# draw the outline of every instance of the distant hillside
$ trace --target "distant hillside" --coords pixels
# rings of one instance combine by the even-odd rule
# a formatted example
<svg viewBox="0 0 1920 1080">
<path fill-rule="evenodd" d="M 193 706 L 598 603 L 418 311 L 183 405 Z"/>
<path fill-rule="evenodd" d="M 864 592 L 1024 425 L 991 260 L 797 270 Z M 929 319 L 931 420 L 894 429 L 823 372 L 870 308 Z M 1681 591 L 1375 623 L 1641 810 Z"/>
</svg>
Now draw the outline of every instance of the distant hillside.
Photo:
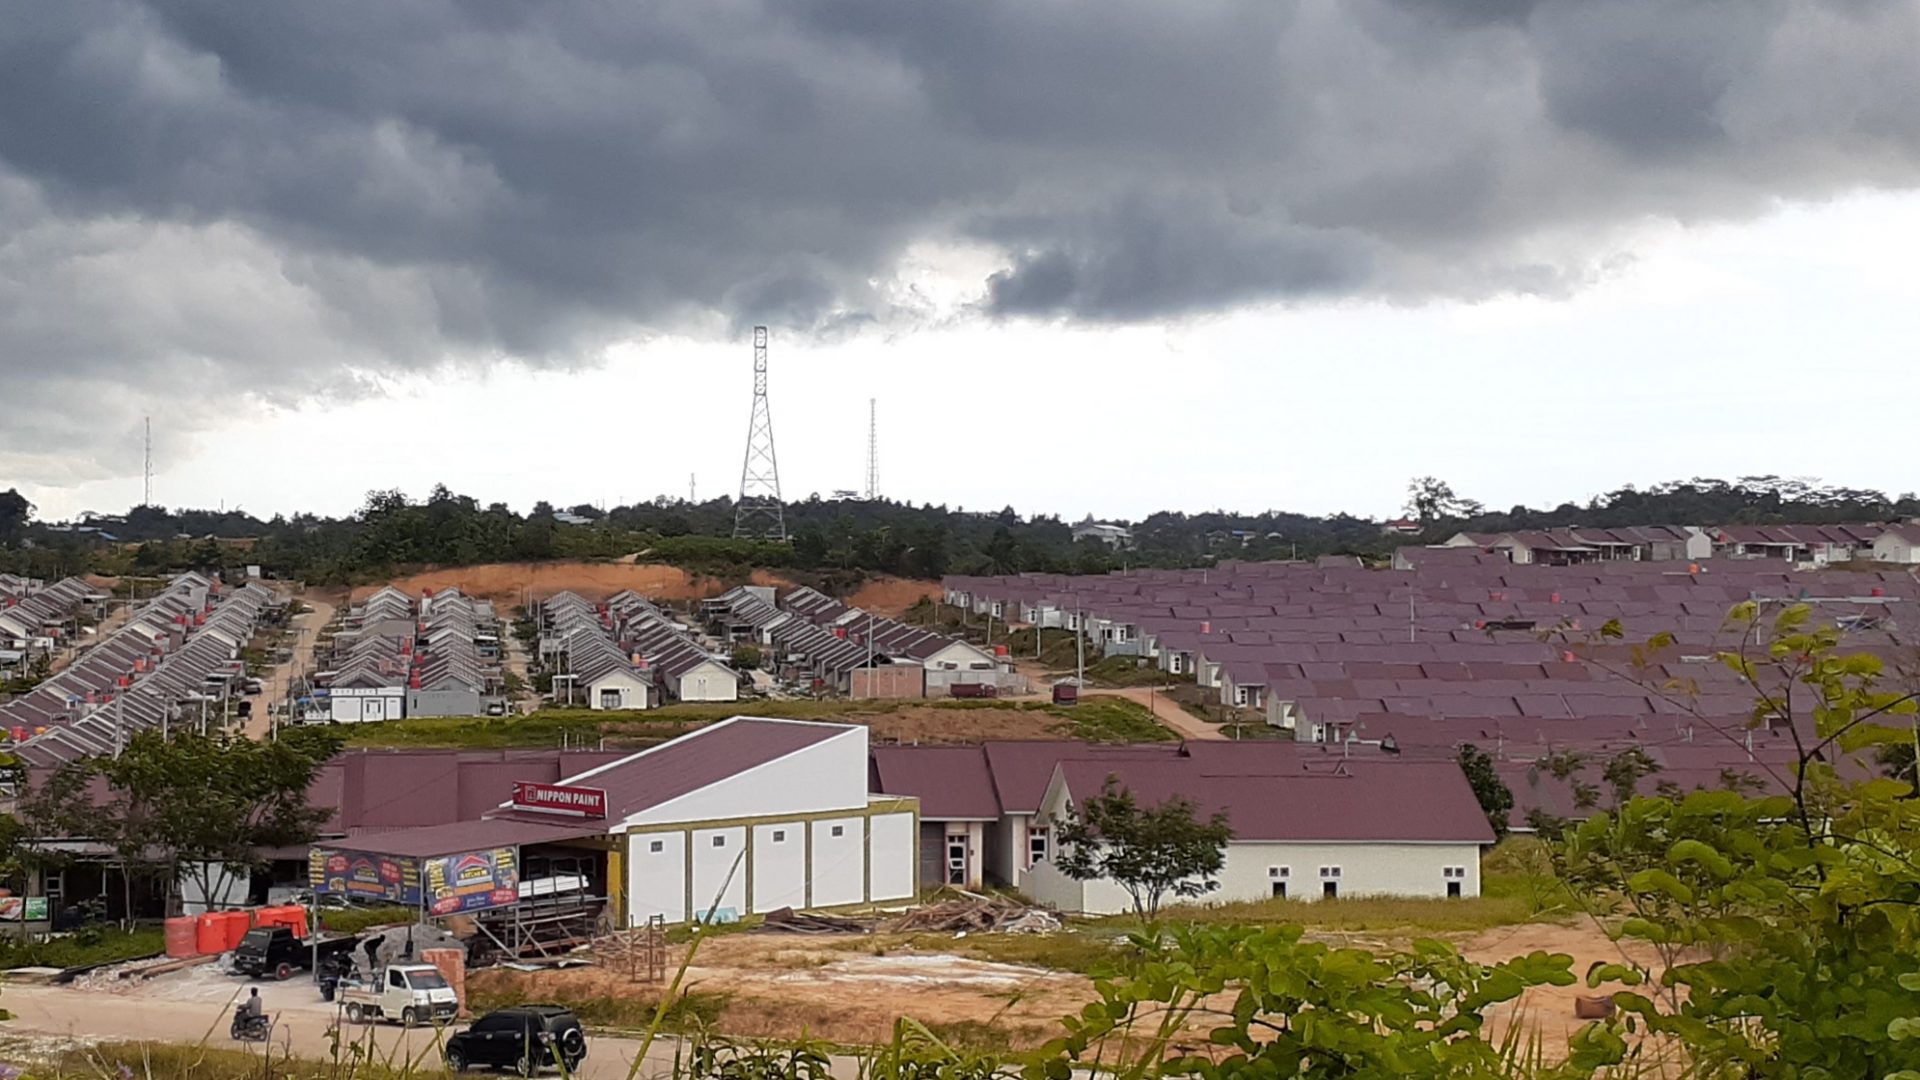
<svg viewBox="0 0 1920 1080">
<path fill-rule="evenodd" d="M 272 575 L 332 586 L 384 581 L 424 569 L 565 561 L 658 563 L 733 584 L 762 569 L 844 594 L 877 576 L 932 582 L 947 573 L 992 574 L 1034 571 L 1101 573 L 1115 568 L 1202 566 L 1228 559 L 1262 560 L 1339 554 L 1383 558 L 1401 544 L 1440 540 L 1463 528 L 1491 532 L 1573 525 L 1823 523 L 1884 520 L 1920 515 L 1920 498 L 1768 477 L 1697 479 L 1614 491 L 1581 504 L 1491 512 L 1432 477 L 1410 485 L 1406 531 L 1388 533 L 1375 519 L 1345 514 L 1318 516 L 1281 512 L 1156 513 L 1106 532 L 1116 546 L 1096 537 L 1074 539 L 1074 526 L 1057 517 L 879 501 L 806 499 L 786 506 L 790 545 L 732 540 L 733 501 L 725 498 L 696 503 L 666 498 L 604 512 L 589 505 L 560 510 L 544 502 L 525 515 L 438 487 L 420 502 L 397 491 L 372 492 L 359 512 L 343 519 L 301 514 L 262 520 L 239 513 L 138 506 L 117 517 L 92 518 L 80 529 L 33 522 L 26 502 L 0 492 L 0 570 L 52 577 L 92 571 L 113 574 L 259 565 Z"/>
</svg>

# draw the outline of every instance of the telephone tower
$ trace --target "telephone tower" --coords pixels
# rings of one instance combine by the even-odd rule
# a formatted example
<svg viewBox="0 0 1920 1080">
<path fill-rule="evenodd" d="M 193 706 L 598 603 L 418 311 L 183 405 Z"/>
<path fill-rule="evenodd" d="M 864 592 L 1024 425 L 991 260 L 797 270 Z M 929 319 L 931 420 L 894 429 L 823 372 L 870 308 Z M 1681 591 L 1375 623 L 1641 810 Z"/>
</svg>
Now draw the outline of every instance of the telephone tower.
<svg viewBox="0 0 1920 1080">
<path fill-rule="evenodd" d="M 868 454 L 865 497 L 871 503 L 879 498 L 877 434 L 877 400 L 870 398 L 870 414 Z"/>
<path fill-rule="evenodd" d="M 786 542 L 789 538 L 785 528 L 767 389 L 767 327 L 759 326 L 754 329 L 754 395 L 734 531 L 734 538 L 765 539 Z"/>
<path fill-rule="evenodd" d="M 151 418 L 147 416 L 144 420 L 143 505 L 152 506 L 152 489 L 153 471 L 151 425 Z"/>
</svg>

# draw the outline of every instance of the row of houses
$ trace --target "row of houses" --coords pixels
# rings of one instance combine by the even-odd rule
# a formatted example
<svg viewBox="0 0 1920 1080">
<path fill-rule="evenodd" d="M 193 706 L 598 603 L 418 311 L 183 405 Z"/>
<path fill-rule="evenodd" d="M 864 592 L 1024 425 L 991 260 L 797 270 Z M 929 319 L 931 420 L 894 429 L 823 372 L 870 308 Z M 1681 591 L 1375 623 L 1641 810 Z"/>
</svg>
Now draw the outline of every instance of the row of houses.
<svg viewBox="0 0 1920 1080">
<path fill-rule="evenodd" d="M 595 606 L 573 592 L 561 592 L 541 603 L 537 649 L 542 662 L 554 668 L 554 697 L 569 703 L 580 701 L 598 710 L 636 710 L 656 707 L 668 701 L 725 702 L 739 700 L 739 677 L 727 662 L 701 645 L 686 626 L 639 594 L 626 589 Z"/>
<path fill-rule="evenodd" d="M 204 722 L 209 706 L 232 697 L 247 674 L 242 654 L 261 624 L 280 604 L 270 591 L 254 583 L 227 589 L 217 580 L 192 573 L 176 576 L 162 592 L 140 603 L 127 622 L 80 654 L 74 662 L 30 691 L 0 707 L 0 722 L 21 761 L 34 766 L 47 766 L 84 757 L 111 754 L 138 730 Z"/>
<path fill-rule="evenodd" d="M 947 579 L 944 599 L 972 611 L 1027 623 L 1051 620 L 1084 630 L 1092 647 L 1193 682 L 1223 710 L 1299 743 L 1411 759 L 1450 758 L 1468 742 L 1491 753 L 1517 796 L 1513 823 L 1523 827 L 1535 810 L 1565 817 L 1602 778 L 1606 761 L 1633 749 L 1659 768 L 1643 785 L 1722 786 L 1744 776 L 1773 786 L 1775 767 L 1795 754 L 1795 726 L 1782 716 L 1752 723 L 1755 695 L 1717 656 L 1743 644 L 1725 620 L 1730 608 L 1750 600 L 1773 606 L 1803 602 L 1843 632 L 1843 648 L 1881 656 L 1889 672 L 1920 671 L 1920 654 L 1907 642 L 1920 616 L 1920 583 L 1900 569 L 1800 569 L 1784 560 L 1722 559 L 1693 564 L 1615 559 L 1573 566 L 1511 562 L 1501 554 L 1465 547 L 1409 550 L 1396 571 L 1335 564 L 1241 563 L 1194 571 L 1129 571 L 1094 577 L 1050 575 Z M 1672 643 L 1650 652 L 1633 646 L 1659 633 Z"/>
<path fill-rule="evenodd" d="M 77 617 L 84 616 L 96 619 L 102 616 L 109 597 L 104 591 L 77 577 L 70 577 L 48 585 L 39 581 L 9 574 L 0 576 L 0 652 L 12 654 L 15 661 L 50 652 L 71 636 Z"/>
<path fill-rule="evenodd" d="M 374 722 L 408 717 L 475 716 L 504 710 L 504 689 L 498 622 L 490 601 L 467 597 L 456 589 L 424 593 L 417 601 L 389 585 L 348 610 L 330 641 L 330 655 L 315 680 L 324 688 L 325 709 L 320 717 L 335 723 Z"/>
<path fill-rule="evenodd" d="M 771 655 L 768 665 L 778 679 L 818 692 L 861 698 L 893 699 L 953 696 L 956 687 L 984 687 L 997 694 L 1024 692 L 1026 685 L 1003 652 L 990 653 L 967 642 L 850 606 L 806 586 L 778 597 L 770 587 L 741 586 L 703 603 L 704 614 L 715 634 L 727 640 L 753 643 Z"/>
<path fill-rule="evenodd" d="M 1443 546 L 1474 548 L 1499 553 L 1517 564 L 1575 565 L 1603 561 L 1699 561 L 1709 559 L 1771 559 L 1818 566 L 1860 560 L 1899 564 L 1920 563 L 1920 523 L 1904 522 L 1819 525 L 1736 525 L 1713 527 L 1644 526 L 1613 528 L 1576 527 L 1496 533 L 1462 532 L 1448 539 Z"/>
</svg>

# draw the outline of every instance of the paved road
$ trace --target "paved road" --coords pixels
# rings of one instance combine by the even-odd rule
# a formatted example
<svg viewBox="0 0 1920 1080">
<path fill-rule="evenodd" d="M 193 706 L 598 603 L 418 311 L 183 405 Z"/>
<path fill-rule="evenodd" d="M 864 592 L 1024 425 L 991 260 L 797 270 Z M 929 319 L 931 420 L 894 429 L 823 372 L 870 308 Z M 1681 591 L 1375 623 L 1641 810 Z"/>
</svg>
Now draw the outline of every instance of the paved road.
<svg viewBox="0 0 1920 1080">
<path fill-rule="evenodd" d="M 8 986 L 0 998 L 13 1014 L 6 1030 L 108 1041 L 147 1041 L 259 1050 L 259 1045 L 235 1043 L 227 1036 L 233 1006 L 228 1002 L 244 995 L 246 983 L 236 980 L 206 980 L 206 991 L 183 1001 L 170 989 L 154 994 L 115 994 L 60 987 Z M 298 981 L 285 984 L 261 983 L 268 1010 L 276 1018 L 274 1052 L 324 1060 L 333 1053 L 328 1031 L 338 1022 L 333 1006 L 321 1002 L 310 984 Z M 432 1064 L 440 1057 L 433 1028 L 403 1029 L 394 1024 L 344 1026 L 357 1045 L 370 1046 L 379 1059 Z M 624 1080 L 641 1043 L 633 1039 L 589 1037 L 589 1057 L 577 1074 L 585 1080 Z M 640 1077 L 661 1077 L 669 1075 L 676 1041 L 660 1040 L 649 1052 Z M 853 1075 L 837 1066 L 836 1074 Z"/>
</svg>

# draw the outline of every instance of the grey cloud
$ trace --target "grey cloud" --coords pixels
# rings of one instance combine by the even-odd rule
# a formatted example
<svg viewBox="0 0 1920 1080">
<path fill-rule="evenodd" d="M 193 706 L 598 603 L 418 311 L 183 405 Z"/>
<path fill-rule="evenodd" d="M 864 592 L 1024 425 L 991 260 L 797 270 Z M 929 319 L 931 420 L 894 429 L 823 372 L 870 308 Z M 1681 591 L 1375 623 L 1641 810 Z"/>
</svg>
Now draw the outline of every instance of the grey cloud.
<svg viewBox="0 0 1920 1080">
<path fill-rule="evenodd" d="M 145 408 L 176 410 L 182 430 L 215 420 L 239 390 L 276 402 L 364 392 L 363 377 L 514 356 L 536 364 L 573 365 L 605 341 L 654 330 L 736 331 L 757 322 L 823 335 L 907 320 L 895 271 L 916 244 L 984 245 L 1003 267 L 977 284 L 987 316 L 1139 321 L 1272 302 L 1367 296 L 1402 302 L 1577 289 L 1620 253 L 1620 236 L 1651 215 L 1690 221 L 1745 216 L 1784 199 L 1821 199 L 1864 186 L 1912 187 L 1920 170 L 1920 7 L 1890 0 L 1358 0 L 1336 3 L 1117 0 L 1097 7 L 1046 0 L 910 5 L 884 0 L 755 0 L 686 6 L 347 1 L 324 4 L 0 0 L 0 358 L 12 418 L 0 433 L 0 470 L 28 478 L 131 469 L 124 436 Z M 94 461 L 39 449 L 104 431 Z"/>
</svg>

